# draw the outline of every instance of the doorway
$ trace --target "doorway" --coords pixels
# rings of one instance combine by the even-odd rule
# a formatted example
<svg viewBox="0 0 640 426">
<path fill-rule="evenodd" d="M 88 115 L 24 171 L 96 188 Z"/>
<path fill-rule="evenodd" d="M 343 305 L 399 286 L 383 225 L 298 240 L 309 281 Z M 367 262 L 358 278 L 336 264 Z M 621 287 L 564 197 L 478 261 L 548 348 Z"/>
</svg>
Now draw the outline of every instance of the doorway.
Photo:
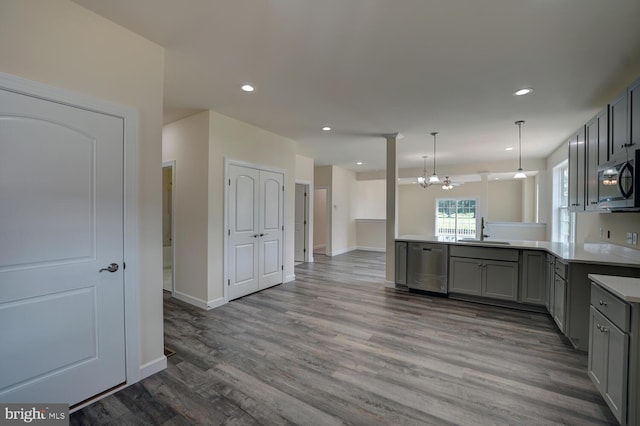
<svg viewBox="0 0 640 426">
<path fill-rule="evenodd" d="M 174 248 L 173 244 L 174 238 L 174 213 L 173 209 L 174 203 L 174 191 L 173 191 L 175 176 L 175 161 L 163 162 L 162 175 L 162 229 L 163 250 L 162 254 L 163 258 L 163 290 L 173 294 L 174 288 L 175 273 Z"/>
<path fill-rule="evenodd" d="M 308 225 L 309 221 L 309 184 L 301 183 L 296 183 L 295 194 L 295 230 L 294 261 L 296 265 L 306 262 L 310 260 L 308 255 L 309 251 Z"/>
</svg>

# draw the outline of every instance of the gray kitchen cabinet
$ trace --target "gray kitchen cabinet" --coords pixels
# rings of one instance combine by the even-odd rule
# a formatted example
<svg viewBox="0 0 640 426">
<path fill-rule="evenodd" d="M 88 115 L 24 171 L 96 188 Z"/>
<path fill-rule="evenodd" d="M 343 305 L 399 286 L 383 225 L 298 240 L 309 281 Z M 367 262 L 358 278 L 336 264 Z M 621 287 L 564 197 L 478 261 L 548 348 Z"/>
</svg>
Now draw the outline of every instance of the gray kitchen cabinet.
<svg viewBox="0 0 640 426">
<path fill-rule="evenodd" d="M 586 128 L 586 185 L 585 189 L 586 193 L 585 209 L 589 211 L 593 211 L 598 209 L 598 166 L 608 160 L 608 105 L 598 114 L 587 123 Z"/>
<path fill-rule="evenodd" d="M 554 293 L 555 289 L 554 281 L 555 277 L 555 257 L 550 254 L 546 254 L 546 268 L 545 272 L 546 280 L 546 298 L 545 305 L 549 313 L 553 316 Z"/>
<path fill-rule="evenodd" d="M 402 285 L 407 285 L 407 252 L 408 242 L 401 242 L 395 241 L 395 283 Z"/>
<path fill-rule="evenodd" d="M 553 318 L 556 323 L 558 327 L 563 333 L 565 332 L 566 318 L 566 281 L 562 278 L 556 274 L 554 281 L 554 295 L 553 314 Z"/>
<path fill-rule="evenodd" d="M 628 113 L 629 121 L 629 144 L 635 148 L 640 147 L 640 79 L 634 81 L 628 89 L 629 107 L 629 115 Z"/>
<path fill-rule="evenodd" d="M 623 150 L 628 142 L 628 98 L 627 91 L 626 89 L 610 103 L 609 118 L 609 130 L 610 152 L 610 156 L 614 156 L 619 152 Z"/>
<path fill-rule="evenodd" d="M 568 142 L 568 148 L 569 190 L 568 197 L 569 209 L 574 212 L 580 212 L 585 210 L 585 175 L 586 161 L 585 128 L 584 126 L 573 135 Z"/>
<path fill-rule="evenodd" d="M 588 374 L 617 419 L 622 424 L 627 424 L 627 415 L 629 350 L 630 338 L 628 334 L 629 330 L 630 306 L 596 284 L 592 284 L 591 291 Z"/>
<path fill-rule="evenodd" d="M 512 249 L 502 249 L 466 246 L 450 246 L 450 277 L 449 292 L 504 300 L 517 301 L 518 297 L 519 269 L 518 265 L 519 251 Z"/>
<path fill-rule="evenodd" d="M 479 296 L 482 295 L 482 261 L 477 259 L 462 258 L 456 257 L 450 257 L 450 269 L 449 291 L 459 293 Z"/>
<path fill-rule="evenodd" d="M 532 251 L 522 250 L 522 276 L 520 282 L 519 302 L 537 305 L 547 305 L 547 293 L 546 289 L 547 279 L 547 254 L 540 251 Z"/>
</svg>

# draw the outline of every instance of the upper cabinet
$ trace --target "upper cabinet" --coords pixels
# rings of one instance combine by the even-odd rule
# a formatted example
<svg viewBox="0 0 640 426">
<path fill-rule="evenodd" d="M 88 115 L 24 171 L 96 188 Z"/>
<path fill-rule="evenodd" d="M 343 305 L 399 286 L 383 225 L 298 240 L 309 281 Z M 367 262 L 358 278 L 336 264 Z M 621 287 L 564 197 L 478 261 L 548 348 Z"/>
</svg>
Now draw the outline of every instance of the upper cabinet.
<svg viewBox="0 0 640 426">
<path fill-rule="evenodd" d="M 569 201 L 569 208 L 571 211 L 578 212 L 585 210 L 585 194 L 586 158 L 585 127 L 583 126 L 580 130 L 569 139 L 568 144 L 569 152 L 568 156 L 569 166 L 569 191 L 568 195 Z"/>
<path fill-rule="evenodd" d="M 598 166 L 608 160 L 608 111 L 608 106 L 586 124 L 586 196 L 585 209 L 590 211 L 598 209 L 598 177 L 597 170 Z"/>
<path fill-rule="evenodd" d="M 609 128 L 610 136 L 610 150 L 611 156 L 615 156 L 619 152 L 625 148 L 625 146 L 628 142 L 628 100 L 627 91 L 625 88 L 625 91 L 614 99 L 610 104 L 610 124 Z"/>
<path fill-rule="evenodd" d="M 629 143 L 636 148 L 640 148 L 640 79 L 638 79 L 628 88 L 629 108 Z"/>
</svg>

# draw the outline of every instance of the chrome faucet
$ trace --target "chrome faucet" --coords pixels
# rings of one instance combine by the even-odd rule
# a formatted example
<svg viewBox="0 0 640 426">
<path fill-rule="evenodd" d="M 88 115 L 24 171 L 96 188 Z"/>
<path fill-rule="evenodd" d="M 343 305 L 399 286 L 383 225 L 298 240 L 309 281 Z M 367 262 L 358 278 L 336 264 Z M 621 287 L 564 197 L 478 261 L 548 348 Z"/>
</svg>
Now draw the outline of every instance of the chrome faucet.
<svg viewBox="0 0 640 426">
<path fill-rule="evenodd" d="M 485 238 L 490 236 L 485 234 L 484 231 L 485 228 L 484 217 L 481 217 L 481 222 L 480 237 L 480 241 L 484 241 Z"/>
</svg>

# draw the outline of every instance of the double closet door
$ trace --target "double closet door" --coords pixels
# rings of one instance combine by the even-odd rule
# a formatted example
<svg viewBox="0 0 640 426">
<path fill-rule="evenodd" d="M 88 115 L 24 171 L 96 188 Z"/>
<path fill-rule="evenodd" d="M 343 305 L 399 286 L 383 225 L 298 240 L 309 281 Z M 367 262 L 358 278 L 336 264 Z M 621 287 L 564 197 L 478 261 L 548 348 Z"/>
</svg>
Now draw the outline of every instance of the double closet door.
<svg viewBox="0 0 640 426">
<path fill-rule="evenodd" d="M 228 247 L 227 259 L 228 279 L 228 299 L 232 300 L 283 282 L 284 182 L 284 175 L 280 173 L 232 164 L 228 170 Z"/>
</svg>

